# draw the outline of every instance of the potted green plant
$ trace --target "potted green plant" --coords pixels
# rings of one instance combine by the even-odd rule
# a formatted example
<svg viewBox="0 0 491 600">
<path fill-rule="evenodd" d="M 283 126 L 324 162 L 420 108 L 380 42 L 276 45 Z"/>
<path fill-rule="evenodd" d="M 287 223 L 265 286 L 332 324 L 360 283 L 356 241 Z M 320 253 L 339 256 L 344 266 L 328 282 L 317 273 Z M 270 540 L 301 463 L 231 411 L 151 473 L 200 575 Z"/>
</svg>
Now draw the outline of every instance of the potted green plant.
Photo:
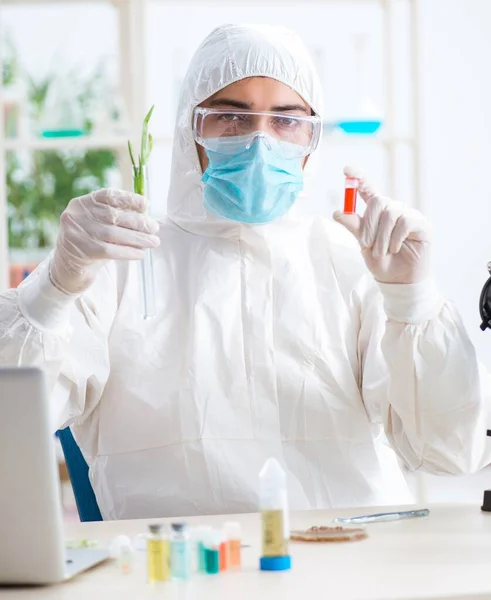
<svg viewBox="0 0 491 600">
<path fill-rule="evenodd" d="M 116 167 L 116 156 L 111 150 L 91 150 L 7 152 L 6 161 L 8 235 L 12 285 L 17 284 L 19 280 L 48 254 L 55 242 L 60 215 L 70 199 L 107 185 Z M 34 118 L 42 114 L 51 86 L 56 84 L 56 76 L 50 75 L 38 80 L 27 76 L 29 109 Z M 91 79 L 81 82 L 79 89 L 74 89 L 73 102 L 79 104 L 86 112 L 85 130 L 90 133 L 92 125 L 88 108 L 93 100 L 100 82 L 100 72 Z M 3 65 L 3 80 L 10 69 Z"/>
</svg>

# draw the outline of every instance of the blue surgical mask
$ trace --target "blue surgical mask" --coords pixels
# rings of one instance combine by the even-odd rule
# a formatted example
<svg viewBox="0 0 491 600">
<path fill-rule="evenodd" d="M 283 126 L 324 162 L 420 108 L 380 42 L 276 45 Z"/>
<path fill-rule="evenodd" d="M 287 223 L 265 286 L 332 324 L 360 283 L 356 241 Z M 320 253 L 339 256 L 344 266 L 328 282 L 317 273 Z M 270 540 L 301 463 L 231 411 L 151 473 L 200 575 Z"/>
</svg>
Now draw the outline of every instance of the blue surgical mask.
<svg viewBox="0 0 491 600">
<path fill-rule="evenodd" d="M 216 138 L 207 142 L 214 142 L 215 149 L 205 148 L 210 163 L 202 177 L 204 184 L 204 207 L 213 214 L 236 221 L 253 224 L 268 223 L 285 214 L 295 201 L 296 197 L 303 187 L 302 158 L 291 158 L 292 144 L 271 138 L 265 134 L 260 134 L 254 138 L 247 149 L 236 137 L 238 152 L 232 154 L 221 152 L 220 143 L 225 138 Z M 229 153 L 231 141 L 229 137 L 225 142 Z"/>
</svg>

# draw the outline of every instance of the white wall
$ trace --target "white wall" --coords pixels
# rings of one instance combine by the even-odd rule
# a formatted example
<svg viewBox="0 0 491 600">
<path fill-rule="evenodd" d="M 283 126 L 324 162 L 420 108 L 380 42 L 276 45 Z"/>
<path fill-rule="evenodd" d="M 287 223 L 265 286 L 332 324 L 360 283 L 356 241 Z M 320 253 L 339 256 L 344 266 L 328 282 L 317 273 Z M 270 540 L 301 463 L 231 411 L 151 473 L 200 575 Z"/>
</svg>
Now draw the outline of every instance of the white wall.
<svg viewBox="0 0 491 600">
<path fill-rule="evenodd" d="M 435 275 L 444 293 L 457 304 L 481 359 L 491 368 L 491 332 L 480 332 L 479 325 L 478 300 L 481 288 L 487 277 L 486 263 L 491 260 L 491 193 L 488 182 L 491 154 L 491 36 L 489 30 L 491 19 L 491 2 L 487 0 L 422 0 L 421 5 L 421 32 L 423 112 L 422 117 L 423 159 L 423 189 L 424 209 L 436 228 L 433 260 Z"/>
</svg>

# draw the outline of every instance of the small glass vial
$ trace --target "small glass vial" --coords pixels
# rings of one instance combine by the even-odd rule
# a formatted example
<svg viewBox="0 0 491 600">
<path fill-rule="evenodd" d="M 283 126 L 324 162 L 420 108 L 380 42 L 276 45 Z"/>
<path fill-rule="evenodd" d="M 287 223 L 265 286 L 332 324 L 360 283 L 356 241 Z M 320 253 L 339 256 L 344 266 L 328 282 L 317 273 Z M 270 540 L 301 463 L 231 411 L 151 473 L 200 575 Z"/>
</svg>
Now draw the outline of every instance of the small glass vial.
<svg viewBox="0 0 491 600">
<path fill-rule="evenodd" d="M 357 178 L 346 176 L 345 179 L 345 188 L 344 211 L 345 214 L 352 214 L 356 213 L 357 197 L 359 182 Z"/>
<path fill-rule="evenodd" d="M 228 540 L 224 532 L 225 531 L 220 531 L 219 533 L 220 537 L 221 535 L 219 552 L 220 554 L 219 560 L 220 564 L 220 571 L 226 571 L 229 566 L 229 547 Z"/>
<path fill-rule="evenodd" d="M 173 580 L 188 580 L 191 575 L 191 542 L 186 523 L 172 523 L 171 552 L 171 572 Z"/>
<path fill-rule="evenodd" d="M 165 535 L 163 526 L 159 524 L 154 524 L 149 526 L 150 531 L 147 540 L 148 582 L 156 582 L 165 581 L 170 579 L 170 546 L 168 536 Z"/>
<path fill-rule="evenodd" d="M 133 569 L 135 558 L 135 550 L 129 538 L 123 534 L 113 539 L 110 546 L 110 555 L 118 560 L 118 564 L 123 574 L 130 574 Z"/>
<path fill-rule="evenodd" d="M 131 545 L 123 545 L 120 551 L 119 562 L 120 568 L 121 566 L 122 573 L 126 575 L 131 573 L 133 569 L 134 561 L 134 551 Z"/>
<path fill-rule="evenodd" d="M 228 566 L 232 569 L 236 569 L 241 567 L 241 544 L 242 532 L 240 523 L 236 522 L 226 522 L 224 525 L 224 531 L 228 545 Z"/>
<path fill-rule="evenodd" d="M 196 545 L 196 565 L 197 571 L 202 573 L 206 572 L 205 565 L 205 542 L 209 534 L 212 530 L 212 526 L 200 526 L 194 529 L 194 537 Z"/>
<path fill-rule="evenodd" d="M 220 573 L 220 549 L 223 537 L 219 531 L 210 531 L 204 540 L 205 573 L 212 575 Z"/>
</svg>

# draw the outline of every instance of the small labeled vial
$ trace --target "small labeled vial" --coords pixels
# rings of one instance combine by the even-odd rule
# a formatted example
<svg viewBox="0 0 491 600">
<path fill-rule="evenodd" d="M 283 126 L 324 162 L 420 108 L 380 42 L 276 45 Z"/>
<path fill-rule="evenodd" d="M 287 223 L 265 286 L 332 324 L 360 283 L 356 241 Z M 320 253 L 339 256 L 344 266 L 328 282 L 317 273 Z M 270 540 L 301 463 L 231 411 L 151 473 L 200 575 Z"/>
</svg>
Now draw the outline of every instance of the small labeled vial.
<svg viewBox="0 0 491 600">
<path fill-rule="evenodd" d="M 172 523 L 171 550 L 171 574 L 173 580 L 188 580 L 191 576 L 191 542 L 186 523 Z"/>
<path fill-rule="evenodd" d="M 134 563 L 134 551 L 131 545 L 122 545 L 119 558 L 119 564 L 121 568 L 122 573 L 126 575 L 131 573 L 133 569 Z"/>
<path fill-rule="evenodd" d="M 153 524 L 149 526 L 150 532 L 147 539 L 147 554 L 148 576 L 149 582 L 156 582 L 165 581 L 170 579 L 170 544 L 168 536 L 164 530 L 163 526 L 159 524 Z"/>
<path fill-rule="evenodd" d="M 269 458 L 260 473 L 260 505 L 262 525 L 262 555 L 260 559 L 260 570 L 277 571 L 291 569 L 291 559 L 288 553 L 289 525 L 288 518 L 288 507 L 286 481 L 286 474 L 278 461 L 274 458 Z"/>
<path fill-rule="evenodd" d="M 359 179 L 352 177 L 346 176 L 345 181 L 344 213 L 348 214 L 352 214 L 356 213 L 357 196 L 359 184 Z"/>
<path fill-rule="evenodd" d="M 229 567 L 229 548 L 228 539 L 223 531 L 219 533 L 221 537 L 220 542 L 220 571 L 226 571 Z"/>
<path fill-rule="evenodd" d="M 129 538 L 123 534 L 113 539 L 110 546 L 110 552 L 111 556 L 117 559 L 120 568 L 123 574 L 130 574 L 133 569 L 135 558 L 135 550 Z"/>
<path fill-rule="evenodd" d="M 205 573 L 212 575 L 220 573 L 220 548 L 223 540 L 221 533 L 217 531 L 211 531 L 206 536 L 203 543 L 204 544 Z"/>
<path fill-rule="evenodd" d="M 196 565 L 197 571 L 202 573 L 206 572 L 205 565 L 205 542 L 209 533 L 213 530 L 211 526 L 200 526 L 194 529 L 194 537 L 196 545 Z"/>
<path fill-rule="evenodd" d="M 240 523 L 236 522 L 226 522 L 224 525 L 224 533 L 228 543 L 228 564 L 230 569 L 237 569 L 241 567 L 241 550 L 242 532 Z"/>
</svg>

